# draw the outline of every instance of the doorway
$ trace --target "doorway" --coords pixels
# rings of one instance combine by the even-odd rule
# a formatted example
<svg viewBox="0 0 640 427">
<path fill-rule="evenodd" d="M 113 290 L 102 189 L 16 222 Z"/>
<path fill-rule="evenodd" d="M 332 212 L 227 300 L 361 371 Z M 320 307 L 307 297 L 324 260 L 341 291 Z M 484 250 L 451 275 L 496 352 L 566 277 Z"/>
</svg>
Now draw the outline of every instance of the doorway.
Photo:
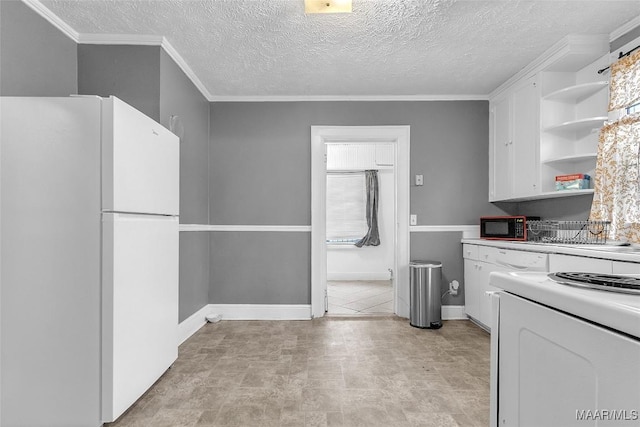
<svg viewBox="0 0 640 427">
<path fill-rule="evenodd" d="M 392 244 L 393 254 L 392 266 L 389 272 L 389 279 L 393 284 L 392 291 L 393 297 L 392 312 L 402 317 L 408 317 L 409 311 L 408 265 L 409 261 L 409 126 L 311 126 L 312 172 L 312 228 L 311 305 L 312 317 L 323 317 L 327 306 L 327 242 L 326 223 L 327 161 L 326 144 L 369 144 L 392 145 L 394 171 L 392 179 L 393 199 L 393 227 L 390 238 Z"/>
<path fill-rule="evenodd" d="M 326 199 L 327 295 L 326 315 L 352 316 L 357 315 L 388 315 L 394 313 L 392 276 L 395 256 L 395 147 L 392 143 L 331 142 L 326 144 Z M 369 234 L 369 226 L 367 217 L 368 203 L 368 187 L 377 189 L 375 226 L 367 244 L 357 246 L 357 242 Z"/>
</svg>

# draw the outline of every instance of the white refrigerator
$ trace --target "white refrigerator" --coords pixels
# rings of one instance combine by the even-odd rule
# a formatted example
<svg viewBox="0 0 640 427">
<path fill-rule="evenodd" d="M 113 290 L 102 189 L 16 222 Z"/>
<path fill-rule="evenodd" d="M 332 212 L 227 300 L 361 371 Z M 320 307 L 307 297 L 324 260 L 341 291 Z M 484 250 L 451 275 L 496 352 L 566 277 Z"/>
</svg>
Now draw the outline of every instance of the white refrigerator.
<svg viewBox="0 0 640 427">
<path fill-rule="evenodd" d="M 170 131 L 119 99 L 92 97 L 44 98 L 1 97 L 0 112 L 0 426 L 95 426 L 118 419 L 177 359 L 178 284 L 179 140 Z"/>
</svg>

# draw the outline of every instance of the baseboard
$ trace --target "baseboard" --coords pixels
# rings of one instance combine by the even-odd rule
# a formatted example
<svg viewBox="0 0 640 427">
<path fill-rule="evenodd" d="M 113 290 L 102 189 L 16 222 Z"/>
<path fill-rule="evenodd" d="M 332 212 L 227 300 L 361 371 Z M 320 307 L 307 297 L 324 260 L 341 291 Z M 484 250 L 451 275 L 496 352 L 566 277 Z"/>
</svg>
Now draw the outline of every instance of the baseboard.
<svg viewBox="0 0 640 427">
<path fill-rule="evenodd" d="M 442 305 L 441 315 L 443 320 L 467 320 L 468 318 L 465 312 L 465 306 L 461 305 L 457 306 L 449 305 Z"/>
<path fill-rule="evenodd" d="M 222 315 L 222 320 L 307 320 L 311 319 L 311 305 L 245 304 L 207 304 L 178 325 L 178 345 L 180 345 L 206 324 L 206 316 L 209 314 L 218 314 Z M 444 305 L 442 307 L 441 316 L 443 320 L 464 320 L 468 319 L 464 310 L 464 306 L 458 306 Z"/>
<path fill-rule="evenodd" d="M 373 280 L 390 280 L 390 274 L 388 270 L 384 272 L 353 272 L 355 273 L 347 272 L 327 272 L 327 280 L 344 281 L 356 281 L 360 280 L 364 281 Z"/>
<path fill-rule="evenodd" d="M 222 314 L 222 320 L 307 320 L 311 319 L 311 305 L 260 304 L 209 304 L 210 313 Z"/>
<path fill-rule="evenodd" d="M 178 328 L 178 345 L 182 344 L 185 341 L 201 328 L 206 322 L 206 315 L 211 312 L 210 304 L 206 305 L 199 310 L 183 321 L 179 323 Z"/>
</svg>

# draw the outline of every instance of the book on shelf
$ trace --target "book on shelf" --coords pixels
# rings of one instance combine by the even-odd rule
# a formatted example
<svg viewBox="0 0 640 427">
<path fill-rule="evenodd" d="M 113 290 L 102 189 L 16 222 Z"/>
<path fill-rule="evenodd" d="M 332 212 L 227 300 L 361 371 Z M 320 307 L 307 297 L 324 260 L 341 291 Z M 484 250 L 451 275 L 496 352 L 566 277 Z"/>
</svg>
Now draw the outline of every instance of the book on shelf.
<svg viewBox="0 0 640 427">
<path fill-rule="evenodd" d="M 590 182 L 591 184 L 590 176 L 586 174 L 582 174 L 578 174 L 560 175 L 556 176 L 555 181 L 557 191 L 568 190 L 577 190 L 590 189 Z"/>
<path fill-rule="evenodd" d="M 570 181 L 577 180 L 581 179 L 590 180 L 590 176 L 586 174 L 585 174 L 577 173 L 579 174 L 559 175 L 555 177 L 555 182 Z"/>
</svg>

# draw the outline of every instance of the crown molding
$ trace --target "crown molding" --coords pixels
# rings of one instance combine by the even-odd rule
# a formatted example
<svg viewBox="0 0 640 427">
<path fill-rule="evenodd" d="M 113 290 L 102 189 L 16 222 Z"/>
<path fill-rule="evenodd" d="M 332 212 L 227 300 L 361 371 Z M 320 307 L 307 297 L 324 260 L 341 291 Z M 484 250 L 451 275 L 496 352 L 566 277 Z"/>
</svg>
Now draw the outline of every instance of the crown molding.
<svg viewBox="0 0 640 427">
<path fill-rule="evenodd" d="M 59 30 L 65 35 L 77 43 L 79 39 L 80 34 L 71 27 L 38 0 L 22 0 L 24 4 L 25 4 L 33 10 Z"/>
<path fill-rule="evenodd" d="M 161 45 L 164 50 L 173 60 L 191 81 L 201 93 L 208 102 L 212 102 L 213 96 L 184 59 L 178 52 L 170 43 L 164 36 Z"/>
<path fill-rule="evenodd" d="M 611 32 L 609 38 L 610 42 L 612 42 L 620 37 L 624 36 L 624 35 L 638 27 L 640 27 L 640 16 L 637 16 L 617 29 Z"/>
<path fill-rule="evenodd" d="M 605 34 L 568 34 L 521 70 L 510 78 L 489 94 L 489 99 L 493 99 L 506 90 L 519 80 L 526 78 L 548 67 L 554 62 L 564 55 L 568 54 L 573 49 L 578 51 L 595 46 L 601 42 L 604 47 Z M 602 51 L 602 56 L 608 52 L 608 46 L 606 51 Z"/>
<path fill-rule="evenodd" d="M 108 34 L 86 33 L 80 33 L 78 40 L 79 45 L 80 44 L 111 45 L 140 45 L 161 46 L 165 37 L 160 36 L 150 35 L 126 34 Z"/>
<path fill-rule="evenodd" d="M 364 95 L 360 96 L 338 95 L 319 95 L 295 96 L 212 96 L 210 102 L 309 102 L 352 101 L 356 102 L 360 101 L 364 102 L 368 101 L 372 102 L 405 101 L 464 101 L 485 100 L 489 100 L 489 95 L 463 94 L 458 95 Z"/>
<path fill-rule="evenodd" d="M 184 59 L 165 37 L 153 35 L 142 35 L 134 34 L 130 35 L 120 34 L 88 34 L 84 33 L 79 35 L 79 44 L 114 45 L 136 45 L 159 46 L 167 53 L 197 88 L 208 102 L 212 102 L 212 96 L 195 73 Z"/>
</svg>

